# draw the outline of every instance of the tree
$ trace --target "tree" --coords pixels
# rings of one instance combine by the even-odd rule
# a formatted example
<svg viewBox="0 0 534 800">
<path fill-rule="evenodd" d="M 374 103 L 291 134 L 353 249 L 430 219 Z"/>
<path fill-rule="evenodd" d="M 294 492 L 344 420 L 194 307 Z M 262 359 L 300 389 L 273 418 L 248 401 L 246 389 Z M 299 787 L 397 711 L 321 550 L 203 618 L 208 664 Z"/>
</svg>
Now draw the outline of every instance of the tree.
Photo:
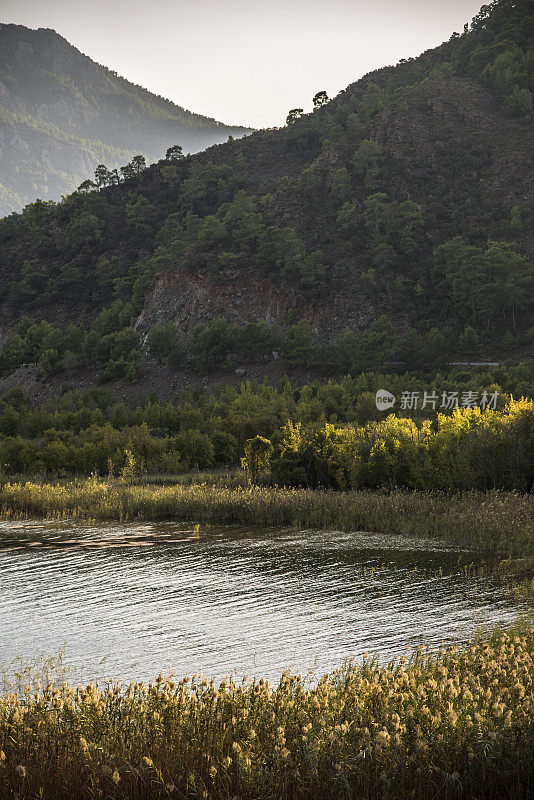
<svg viewBox="0 0 534 800">
<path fill-rule="evenodd" d="M 345 371 L 350 371 L 357 362 L 359 347 L 359 341 L 352 329 L 345 327 L 343 331 L 338 338 L 333 344 L 332 350 L 336 365 Z"/>
<path fill-rule="evenodd" d="M 125 462 L 121 472 L 120 478 L 122 482 L 128 485 L 132 484 L 138 476 L 139 472 L 139 468 L 136 460 L 131 450 L 126 449 L 124 453 L 125 457 Z"/>
<path fill-rule="evenodd" d="M 73 214 L 68 224 L 63 226 L 63 242 L 58 241 L 66 255 L 72 256 L 83 251 L 88 253 L 99 244 L 102 237 L 102 222 L 97 215 L 90 213 L 82 207 Z M 79 277 L 74 265 L 64 264 L 63 273 L 62 288 L 73 288 L 78 282 Z"/>
<path fill-rule="evenodd" d="M 109 185 L 111 177 L 111 174 L 107 168 L 104 164 L 101 164 L 96 167 L 94 175 L 96 187 L 99 188 Z"/>
<path fill-rule="evenodd" d="M 467 326 L 459 337 L 458 340 L 458 351 L 464 356 L 470 359 L 478 355 L 479 341 L 479 337 L 475 329 L 471 326 Z"/>
<path fill-rule="evenodd" d="M 180 461 L 185 464 L 188 468 L 195 468 L 204 469 L 210 467 L 214 461 L 214 451 L 212 443 L 208 435 L 196 429 L 192 429 L 183 432 L 174 438 L 175 445 L 180 455 Z"/>
<path fill-rule="evenodd" d="M 305 252 L 304 244 L 294 229 L 289 227 L 283 229 L 272 226 L 263 230 L 258 240 L 257 259 L 258 266 L 268 275 L 280 274 L 285 277 L 291 276 L 295 277 L 299 276 L 304 258 Z"/>
<path fill-rule="evenodd" d="M 374 265 L 378 267 L 387 266 L 395 261 L 400 257 L 410 255 L 416 251 L 419 245 L 419 235 L 424 223 L 421 211 L 418 205 L 411 201 L 400 202 L 391 200 L 386 193 L 376 193 L 366 198 L 365 203 L 364 220 L 371 239 L 370 247 Z"/>
<path fill-rule="evenodd" d="M 80 357 L 70 350 L 67 350 L 64 355 L 62 360 L 61 367 L 68 375 L 72 376 L 76 373 L 80 366 Z"/>
<path fill-rule="evenodd" d="M 247 212 L 242 217 L 234 226 L 232 232 L 232 238 L 237 247 L 242 251 L 245 250 L 254 251 L 259 237 L 264 229 L 261 214 L 256 213 Z"/>
<path fill-rule="evenodd" d="M 286 125 L 290 125 L 297 121 L 302 115 L 304 111 L 302 108 L 297 108 L 290 110 L 287 116 L 286 121 Z"/>
<path fill-rule="evenodd" d="M 221 362 L 230 350 L 234 343 L 234 332 L 225 319 L 218 318 L 205 324 L 199 323 L 193 330 L 189 342 L 189 350 L 197 362 L 197 366 L 201 371 L 208 370 L 216 364 Z"/>
<path fill-rule="evenodd" d="M 277 483 L 284 485 L 302 486 L 307 484 L 307 475 L 302 463 L 302 452 L 306 443 L 300 422 L 293 423 L 289 420 L 281 431 L 281 441 L 277 458 L 270 463 L 272 474 Z"/>
<path fill-rule="evenodd" d="M 127 223 L 141 232 L 145 231 L 149 231 L 158 219 L 158 209 L 145 197 L 139 194 L 135 196 L 135 200 L 127 203 L 125 207 L 125 214 Z"/>
<path fill-rule="evenodd" d="M 369 329 L 360 339 L 359 356 L 359 362 L 358 366 L 360 373 L 372 367 L 376 368 L 378 364 L 381 365 L 391 360 L 395 352 L 397 344 L 398 334 L 390 319 L 383 314 L 377 321 L 373 323 Z"/>
<path fill-rule="evenodd" d="M 317 92 L 313 98 L 313 104 L 314 108 L 318 108 L 329 102 L 329 98 L 326 91 L 322 90 L 322 91 Z"/>
<path fill-rule="evenodd" d="M 468 244 L 461 236 L 457 236 L 434 249 L 434 270 L 433 281 L 442 297 L 449 301 L 450 305 L 448 311 L 459 319 L 467 317 L 475 320 L 477 312 L 477 287 L 481 281 L 481 267 L 480 263 L 481 249 Z"/>
<path fill-rule="evenodd" d="M 208 250 L 220 244 L 227 237 L 227 232 L 224 224 L 213 215 L 208 215 L 203 222 L 198 235 L 198 241 L 202 248 Z"/>
<path fill-rule="evenodd" d="M 353 233 L 359 223 L 359 207 L 357 202 L 345 202 L 337 214 L 336 223 L 343 228 L 346 238 L 350 240 Z"/>
<path fill-rule="evenodd" d="M 528 319 L 534 310 L 534 265 L 531 260 L 518 252 L 515 245 L 507 242 L 491 241 L 481 257 L 481 284 L 478 288 L 477 297 L 480 308 L 484 310 L 489 318 L 492 314 L 497 318 L 502 316 L 508 324 L 510 320 L 513 332 L 517 334 L 517 321 L 519 312 L 524 311 Z M 507 319 L 511 312 L 511 320 Z"/>
<path fill-rule="evenodd" d="M 291 327 L 287 339 L 284 349 L 285 355 L 288 360 L 293 363 L 308 363 L 312 360 L 316 338 L 315 333 L 307 320 L 302 320 Z"/>
<path fill-rule="evenodd" d="M 235 338 L 235 347 L 237 356 L 246 360 L 269 357 L 272 351 L 280 346 L 282 341 L 280 332 L 276 325 L 269 324 L 263 321 L 258 323 L 249 323 L 241 327 L 237 328 Z"/>
<path fill-rule="evenodd" d="M 448 327 L 442 330 L 434 326 L 428 332 L 426 336 L 426 348 L 427 360 L 435 367 L 439 367 L 445 364 L 451 352 L 451 344 L 453 337 L 452 329 Z"/>
<path fill-rule="evenodd" d="M 534 310 L 534 268 L 531 260 L 517 251 L 515 244 L 507 242 L 489 242 L 485 250 L 471 245 L 458 236 L 435 249 L 434 255 L 435 276 L 440 283 L 438 287 L 441 294 L 449 297 L 452 313 L 459 319 L 470 318 L 473 322 L 484 323 L 487 328 L 509 326 L 517 334 L 519 316 L 526 320 L 530 318 Z"/>
<path fill-rule="evenodd" d="M 146 342 L 150 352 L 157 359 L 160 364 L 165 359 L 175 360 L 178 349 L 181 350 L 178 333 L 176 327 L 170 322 L 164 325 L 155 325 L 148 334 Z"/>
<path fill-rule="evenodd" d="M 381 174 L 382 164 L 384 160 L 383 149 L 378 143 L 373 140 L 363 139 L 353 157 L 352 161 L 354 168 L 356 174 L 363 179 L 366 187 L 370 191 L 376 191 L 377 182 Z"/>
<path fill-rule="evenodd" d="M 347 201 L 351 194 L 351 181 L 349 171 L 344 167 L 340 167 L 335 173 L 331 182 L 330 192 L 329 194 L 336 206 L 338 206 Z"/>
<path fill-rule="evenodd" d="M 231 234 L 234 241 L 240 251 L 249 250 L 255 250 L 257 240 L 263 229 L 262 215 L 257 212 L 257 204 L 255 199 L 246 194 L 244 190 L 239 190 L 228 205 L 224 218 L 224 223 Z"/>
<path fill-rule="evenodd" d="M 45 293 L 48 281 L 48 277 L 45 269 L 39 259 L 32 259 L 23 262 L 21 273 L 19 280 L 11 284 L 10 289 L 10 298 L 17 304 L 29 304 L 40 301 L 42 295 Z"/>
<path fill-rule="evenodd" d="M 127 180 L 132 178 L 136 175 L 134 168 L 130 162 L 126 165 L 121 167 L 120 171 L 123 177 L 123 180 Z"/>
<path fill-rule="evenodd" d="M 139 335 L 134 329 L 129 327 L 103 338 L 108 340 L 109 354 L 111 358 L 116 359 L 123 357 L 129 359 L 136 357 L 136 354 L 140 354 L 140 340 Z"/>
<path fill-rule="evenodd" d="M 96 186 L 95 182 L 94 182 L 89 179 L 84 180 L 79 186 L 77 190 L 80 193 L 87 193 L 94 190 Z"/>
<path fill-rule="evenodd" d="M 57 350 L 53 349 L 45 349 L 41 355 L 40 359 L 40 363 L 47 378 L 58 372 L 61 366 L 61 358 Z"/>
<path fill-rule="evenodd" d="M 135 174 L 139 174 L 146 169 L 146 158 L 142 155 L 137 155 L 133 157 L 131 162 L 130 162 Z"/>
<path fill-rule="evenodd" d="M 420 367 L 427 362 L 427 356 L 425 346 L 425 342 L 422 336 L 411 327 L 407 332 L 400 348 L 400 355 L 406 369 L 415 369 Z"/>
<path fill-rule="evenodd" d="M 190 169 L 188 178 L 181 184 L 181 193 L 185 207 L 203 215 L 209 212 L 215 204 L 219 205 L 232 197 L 235 193 L 236 177 L 233 169 L 228 165 L 216 165 L 212 163 L 202 164 L 193 161 Z"/>
<path fill-rule="evenodd" d="M 270 467 L 271 460 L 274 449 L 272 443 L 267 439 L 258 435 L 256 437 L 247 440 L 245 444 L 244 453 L 241 463 L 248 475 L 250 481 L 253 485 L 257 485 L 259 479 Z"/>
<path fill-rule="evenodd" d="M 182 146 L 178 145 L 173 145 L 167 149 L 165 157 L 167 161 L 178 161 L 183 159 L 184 157 Z"/>
<path fill-rule="evenodd" d="M 216 430 L 211 437 L 214 453 L 214 460 L 216 464 L 231 465 L 236 463 L 238 458 L 239 448 L 237 440 L 233 435 L 225 431 Z"/>
<path fill-rule="evenodd" d="M 299 282 L 302 287 L 309 290 L 313 290 L 318 293 L 324 286 L 326 274 L 326 268 L 324 254 L 322 250 L 316 250 L 306 257 L 303 261 L 300 268 L 300 278 Z"/>
</svg>

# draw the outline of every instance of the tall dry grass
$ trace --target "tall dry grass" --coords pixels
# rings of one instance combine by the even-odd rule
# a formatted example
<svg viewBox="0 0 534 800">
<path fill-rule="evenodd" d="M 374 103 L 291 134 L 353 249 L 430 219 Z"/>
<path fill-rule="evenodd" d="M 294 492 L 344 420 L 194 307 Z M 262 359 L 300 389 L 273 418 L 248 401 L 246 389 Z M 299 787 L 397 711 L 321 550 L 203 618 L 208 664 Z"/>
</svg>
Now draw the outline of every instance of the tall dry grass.
<svg viewBox="0 0 534 800">
<path fill-rule="evenodd" d="M 218 524 L 237 524 L 249 526 L 297 526 L 302 528 L 358 530 L 440 538 L 475 548 L 491 557 L 503 559 L 534 559 L 534 495 L 500 491 L 479 492 L 471 491 L 450 495 L 436 491 L 355 491 L 346 493 L 292 489 L 214 486 L 206 484 L 187 486 L 129 486 L 116 482 L 91 479 L 86 481 L 63 484 L 35 483 L 5 483 L 0 490 L 0 513 L 5 516 L 65 517 L 102 520 L 179 520 Z"/>
<path fill-rule="evenodd" d="M 196 676 L 179 680 L 160 677 L 150 684 L 93 686 L 39 685 L 21 680 L 0 701 L 0 798 L 68 800 L 75 798 L 153 798 L 269 800 L 371 799 L 412 800 L 526 800 L 534 795 L 534 627 L 507 632 L 497 631 L 488 639 L 431 655 L 419 653 L 407 662 L 399 660 L 383 668 L 368 660 L 361 665 L 348 664 L 311 687 L 301 677 L 285 673 L 275 688 L 261 680 L 216 683 Z"/>
</svg>

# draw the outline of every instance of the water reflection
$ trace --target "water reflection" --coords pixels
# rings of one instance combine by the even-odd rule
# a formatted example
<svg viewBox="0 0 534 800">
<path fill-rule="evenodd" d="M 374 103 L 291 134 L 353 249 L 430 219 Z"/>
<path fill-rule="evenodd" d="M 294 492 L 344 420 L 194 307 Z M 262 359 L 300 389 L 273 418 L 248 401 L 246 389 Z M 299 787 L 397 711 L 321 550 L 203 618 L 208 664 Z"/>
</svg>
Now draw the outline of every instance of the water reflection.
<svg viewBox="0 0 534 800">
<path fill-rule="evenodd" d="M 3 523 L 0 529 L 0 649 L 4 665 L 18 654 L 28 659 L 38 647 L 43 654 L 53 654 L 65 646 L 67 661 L 85 678 L 112 676 L 150 678 L 162 670 L 181 674 L 199 672 L 220 677 L 236 669 L 241 675 L 251 671 L 275 681 L 287 666 L 301 672 L 330 670 L 346 658 L 374 652 L 384 661 L 421 642 L 433 646 L 472 631 L 478 623 L 506 621 L 516 615 L 497 583 L 481 575 L 465 575 L 461 566 L 472 561 L 472 555 L 427 541 L 361 533 L 215 529 L 195 531 L 189 524 L 82 526 L 34 522 L 30 523 Z"/>
</svg>

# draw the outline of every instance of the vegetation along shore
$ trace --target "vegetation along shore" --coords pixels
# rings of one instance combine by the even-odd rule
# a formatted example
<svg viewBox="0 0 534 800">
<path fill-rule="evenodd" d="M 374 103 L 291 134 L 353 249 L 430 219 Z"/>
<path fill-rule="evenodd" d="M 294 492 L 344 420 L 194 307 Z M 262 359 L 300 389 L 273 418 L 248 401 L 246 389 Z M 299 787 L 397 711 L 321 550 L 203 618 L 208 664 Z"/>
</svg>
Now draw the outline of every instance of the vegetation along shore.
<svg viewBox="0 0 534 800">
<path fill-rule="evenodd" d="M 189 485 L 185 475 L 177 485 L 143 479 L 139 466 L 139 451 L 125 450 L 124 465 L 118 475 L 49 482 L 41 480 L 5 480 L 0 487 L 0 513 L 5 517 L 50 517 L 104 520 L 183 520 L 197 523 L 357 530 L 441 538 L 483 552 L 494 564 L 506 560 L 512 570 L 523 572 L 534 566 L 534 495 L 528 491 L 534 479 L 534 402 L 512 400 L 501 410 L 459 409 L 451 415 L 439 415 L 434 425 L 429 419 L 417 421 L 392 415 L 359 427 L 326 425 L 305 428 L 289 421 L 272 439 L 256 436 L 246 441 L 243 462 L 250 485 L 241 485 L 238 475 L 204 477 Z M 76 452 L 71 435 L 70 448 Z"/>
<path fill-rule="evenodd" d="M 5 483 L 0 491 L 0 509 L 3 517 L 43 517 L 94 520 L 186 520 L 202 523 L 260 526 L 297 526 L 302 528 L 360 530 L 417 536 L 443 538 L 463 546 L 476 548 L 495 558 L 534 558 L 534 495 L 500 491 L 480 492 L 474 490 L 451 495 L 438 491 L 355 491 L 342 493 L 326 490 L 290 489 L 270 487 L 232 487 L 204 485 L 181 486 L 129 485 L 94 479 L 64 484 L 34 483 Z"/>
<path fill-rule="evenodd" d="M 112 682 L 104 687 L 27 683 L 25 674 L 0 699 L 0 798 L 204 798 L 256 800 L 311 798 L 442 798 L 475 797 L 487 800 L 528 800 L 534 790 L 534 629 L 525 624 L 513 631 L 497 631 L 461 648 L 454 647 L 430 656 L 421 651 L 383 667 L 368 659 L 360 666 L 349 663 L 312 685 L 300 676 L 285 673 L 276 687 L 257 679 L 240 682 L 226 679 L 220 684 L 195 676 L 178 679 L 158 677 L 153 683 L 123 685 Z"/>
</svg>

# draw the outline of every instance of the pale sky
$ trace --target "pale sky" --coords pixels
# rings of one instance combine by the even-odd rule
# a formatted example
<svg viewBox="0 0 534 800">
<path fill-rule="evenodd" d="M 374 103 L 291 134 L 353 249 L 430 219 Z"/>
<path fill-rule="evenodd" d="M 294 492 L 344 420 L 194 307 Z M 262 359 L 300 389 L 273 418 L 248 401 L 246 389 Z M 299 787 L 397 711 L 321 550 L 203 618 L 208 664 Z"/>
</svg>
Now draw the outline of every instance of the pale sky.
<svg viewBox="0 0 534 800">
<path fill-rule="evenodd" d="M 313 94 L 324 89 L 331 97 L 369 71 L 415 55 L 448 39 L 453 31 L 461 31 L 482 5 L 483 0 L 277 0 L 268 3 L 257 0 L 174 0 L 82 0 L 0 0 L 0 21 L 54 29 L 85 54 L 132 81 L 188 109 L 227 123 L 263 127 L 283 125 L 288 110 L 298 106 L 310 111 Z"/>
</svg>

